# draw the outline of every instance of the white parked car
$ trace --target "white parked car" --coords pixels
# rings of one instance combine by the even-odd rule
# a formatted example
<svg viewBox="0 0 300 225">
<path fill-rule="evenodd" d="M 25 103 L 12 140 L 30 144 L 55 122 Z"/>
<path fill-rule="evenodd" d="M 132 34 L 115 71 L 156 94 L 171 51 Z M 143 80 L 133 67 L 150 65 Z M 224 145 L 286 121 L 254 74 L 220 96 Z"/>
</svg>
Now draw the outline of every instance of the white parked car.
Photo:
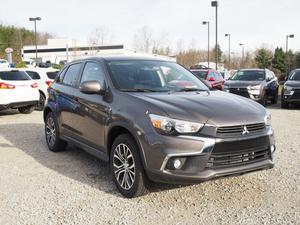
<svg viewBox="0 0 300 225">
<path fill-rule="evenodd" d="M 4 59 L 0 59 L 0 66 L 1 70 L 3 68 L 9 68 L 10 66 L 9 62 L 8 61 Z"/>
<path fill-rule="evenodd" d="M 24 113 L 27 114 L 32 112 L 39 101 L 39 97 L 38 84 L 33 80 L 30 77 L 26 72 L 13 69 L 0 70 L 0 110 L 8 109 L 9 108 L 18 109 L 20 113 Z"/>
<path fill-rule="evenodd" d="M 51 68 L 20 68 L 20 70 L 24 71 L 34 80 L 38 83 L 38 86 L 40 94 L 39 102 L 37 106 L 38 111 L 39 110 L 43 110 L 46 99 L 48 98 L 48 94 L 47 90 L 48 88 L 52 83 L 59 71 L 59 70 Z"/>
</svg>

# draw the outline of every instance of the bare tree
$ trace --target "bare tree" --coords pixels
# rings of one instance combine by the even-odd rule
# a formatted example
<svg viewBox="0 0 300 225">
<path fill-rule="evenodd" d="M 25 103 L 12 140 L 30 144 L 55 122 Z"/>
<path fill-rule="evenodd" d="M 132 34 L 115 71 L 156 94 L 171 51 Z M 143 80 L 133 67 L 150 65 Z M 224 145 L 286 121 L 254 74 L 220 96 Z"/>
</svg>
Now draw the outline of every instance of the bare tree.
<svg viewBox="0 0 300 225">
<path fill-rule="evenodd" d="M 133 46 L 138 50 L 143 51 L 147 53 L 149 53 L 152 51 L 153 43 L 154 45 L 153 33 L 152 29 L 147 26 L 143 26 L 143 27 L 137 30 L 134 36 L 134 41 Z"/>
<path fill-rule="evenodd" d="M 103 45 L 101 46 L 108 44 L 112 42 L 113 38 L 113 34 L 107 26 L 100 26 L 93 30 L 89 37 L 89 43 L 93 45 Z"/>
</svg>

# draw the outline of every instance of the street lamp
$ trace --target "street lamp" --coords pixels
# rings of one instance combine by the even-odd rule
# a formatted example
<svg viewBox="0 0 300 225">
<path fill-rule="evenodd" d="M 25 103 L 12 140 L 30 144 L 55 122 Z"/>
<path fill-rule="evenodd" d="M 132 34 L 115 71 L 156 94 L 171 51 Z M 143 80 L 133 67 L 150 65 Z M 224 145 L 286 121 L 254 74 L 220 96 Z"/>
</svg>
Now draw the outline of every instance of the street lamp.
<svg viewBox="0 0 300 225">
<path fill-rule="evenodd" d="M 202 24 L 204 25 L 208 25 L 208 50 L 207 54 L 208 68 L 210 68 L 210 25 L 209 21 L 203 21 Z"/>
<path fill-rule="evenodd" d="M 228 69 L 232 68 L 231 67 L 231 47 L 230 49 L 231 45 L 231 34 L 225 34 L 225 37 L 228 37 L 229 41 L 229 67 L 228 65 L 229 68 Z"/>
<path fill-rule="evenodd" d="M 31 17 L 30 16 L 29 21 L 33 21 L 34 22 L 35 36 L 35 54 L 36 52 L 35 56 L 36 54 L 35 60 L 37 64 L 37 32 L 36 25 L 36 21 L 40 21 L 41 19 L 41 17 Z"/>
<path fill-rule="evenodd" d="M 288 65 L 288 39 L 290 38 L 294 38 L 294 34 L 289 34 L 291 35 L 286 35 L 286 52 L 285 56 L 286 66 L 286 74 L 288 77 L 288 67 L 287 69 Z"/>
<path fill-rule="evenodd" d="M 216 71 L 218 68 L 218 1 L 212 1 L 211 4 L 212 7 L 215 7 L 216 11 L 215 9 L 216 25 L 216 36 L 215 51 L 215 55 Z"/>
<path fill-rule="evenodd" d="M 242 46 L 242 66 L 244 66 L 244 44 L 242 43 L 240 43 L 239 46 Z"/>
</svg>

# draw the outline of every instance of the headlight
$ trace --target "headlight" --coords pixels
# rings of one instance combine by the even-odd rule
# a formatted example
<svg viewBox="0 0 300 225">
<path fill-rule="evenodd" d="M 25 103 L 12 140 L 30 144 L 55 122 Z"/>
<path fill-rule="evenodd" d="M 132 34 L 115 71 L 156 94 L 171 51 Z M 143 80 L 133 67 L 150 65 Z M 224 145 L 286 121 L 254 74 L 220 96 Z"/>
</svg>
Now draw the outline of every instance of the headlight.
<svg viewBox="0 0 300 225">
<path fill-rule="evenodd" d="M 257 85 L 255 86 L 249 86 L 247 87 L 249 94 L 256 95 L 260 95 L 260 91 L 262 87 L 261 85 Z"/>
<path fill-rule="evenodd" d="M 284 85 L 284 94 L 287 95 L 293 95 L 294 93 L 293 88 L 288 86 Z"/>
<path fill-rule="evenodd" d="M 264 118 L 264 121 L 267 126 L 270 126 L 271 124 L 271 114 L 268 112 L 267 112 Z"/>
<path fill-rule="evenodd" d="M 175 132 L 182 133 L 182 134 L 187 133 L 196 133 L 205 125 L 202 123 L 198 123 L 185 121 L 173 119 L 166 117 L 161 116 L 152 114 L 149 114 L 150 119 L 153 127 L 160 132 L 162 132 L 166 134 L 171 134 Z"/>
</svg>

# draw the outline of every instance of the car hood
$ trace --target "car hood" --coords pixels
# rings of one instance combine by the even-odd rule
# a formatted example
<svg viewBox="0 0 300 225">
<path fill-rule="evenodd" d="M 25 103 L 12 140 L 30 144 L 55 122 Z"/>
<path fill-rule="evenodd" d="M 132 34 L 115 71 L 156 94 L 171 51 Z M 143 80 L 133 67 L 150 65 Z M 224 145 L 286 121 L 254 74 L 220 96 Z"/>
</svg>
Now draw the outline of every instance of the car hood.
<svg viewBox="0 0 300 225">
<path fill-rule="evenodd" d="M 249 99 L 232 94 L 220 91 L 212 91 L 208 92 L 189 92 L 161 93 L 131 93 L 129 94 L 141 100 L 146 101 L 146 105 L 148 105 L 148 110 L 151 114 L 151 107 L 158 107 L 168 116 L 175 119 L 179 119 L 189 121 L 200 122 L 218 126 L 234 125 L 256 123 L 264 121 L 264 117 L 266 110 L 259 104 Z"/>
<path fill-rule="evenodd" d="M 285 82 L 285 85 L 290 87 L 299 88 L 300 88 L 300 81 L 293 80 L 289 80 Z"/>
<path fill-rule="evenodd" d="M 231 80 L 227 80 L 224 84 L 230 88 L 247 88 L 249 86 L 254 86 L 259 85 L 263 82 L 261 81 L 239 81 Z"/>
</svg>

